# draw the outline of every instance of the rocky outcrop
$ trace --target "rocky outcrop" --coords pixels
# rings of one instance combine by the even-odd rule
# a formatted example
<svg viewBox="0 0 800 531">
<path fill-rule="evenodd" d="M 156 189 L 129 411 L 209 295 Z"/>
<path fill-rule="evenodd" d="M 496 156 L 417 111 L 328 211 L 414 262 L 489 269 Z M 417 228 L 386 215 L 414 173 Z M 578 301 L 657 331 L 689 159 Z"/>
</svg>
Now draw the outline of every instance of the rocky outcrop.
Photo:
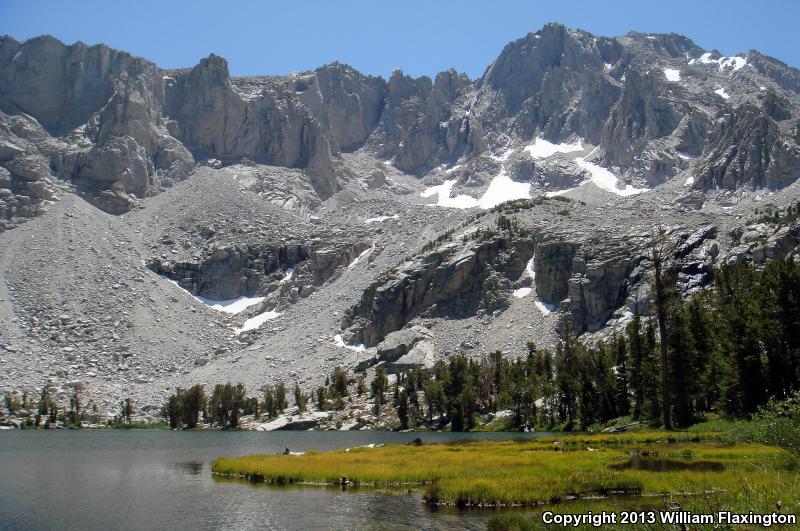
<svg viewBox="0 0 800 531">
<path fill-rule="evenodd" d="M 337 188 L 330 144 L 321 126 L 310 114 L 294 93 L 284 90 L 281 85 L 268 82 L 232 84 L 225 59 L 212 54 L 191 70 L 174 72 L 167 76 L 165 88 L 166 115 L 174 121 L 169 128 L 186 144 L 223 160 L 236 160 L 243 158 L 275 165 L 307 169 L 314 187 L 323 198 L 329 197 Z"/>
<path fill-rule="evenodd" d="M 642 234 L 604 241 L 586 240 L 544 242 L 537 246 L 533 265 L 537 294 L 544 303 L 549 304 L 570 316 L 575 333 L 593 332 L 603 329 L 611 318 L 635 313 L 646 314 L 652 310 L 649 291 L 652 280 L 648 274 L 651 269 L 650 256 L 651 234 Z M 718 229 L 711 224 L 692 230 L 674 228 L 668 234 L 671 266 L 674 270 L 681 292 L 688 296 L 713 281 L 712 271 L 719 255 L 719 244 L 715 239 Z"/>
<path fill-rule="evenodd" d="M 394 146 L 393 164 L 398 168 L 409 173 L 422 173 L 442 162 L 450 162 L 469 151 L 470 133 L 470 120 L 453 113 L 452 106 L 470 82 L 464 74 L 460 75 L 452 70 L 438 74 L 433 85 L 428 77 L 424 77 L 414 80 L 398 71 L 393 73 L 388 83 L 389 90 L 384 127 L 388 139 Z"/>
<path fill-rule="evenodd" d="M 800 251 L 800 221 L 796 220 L 790 223 L 780 224 L 765 222 L 750 224 L 742 228 L 734 235 L 737 245 L 728 251 L 723 258 L 724 262 L 729 263 L 748 261 L 760 266 L 771 260 L 782 258 L 786 256 L 797 256 Z"/>
<path fill-rule="evenodd" d="M 179 286 L 196 295 L 213 300 L 230 300 L 242 296 L 255 296 L 268 294 L 280 289 L 280 294 L 292 298 L 307 296 L 350 263 L 370 245 L 365 242 L 319 245 L 295 244 L 263 245 L 234 245 L 215 247 L 197 253 L 191 261 L 170 260 L 165 256 L 153 258 L 147 266 L 155 272 L 177 282 Z"/>
<path fill-rule="evenodd" d="M 386 82 L 379 77 L 365 76 L 349 66 L 338 63 L 334 63 L 317 69 L 314 74 L 298 82 L 298 88 L 302 93 L 301 99 L 326 126 L 332 144 L 336 150 L 350 151 L 363 145 L 376 127 L 381 117 L 387 92 Z M 315 90 L 308 90 L 309 84 Z"/>
<path fill-rule="evenodd" d="M 578 246 L 569 242 L 551 242 L 538 245 L 534 256 L 533 269 L 535 273 L 535 281 L 537 294 L 542 301 L 548 304 L 558 304 L 568 295 L 568 281 L 572 274 L 573 266 L 572 266 Z"/>
<path fill-rule="evenodd" d="M 384 340 L 377 345 L 377 352 L 378 356 L 381 361 L 394 361 L 400 357 L 408 353 L 417 343 L 426 339 L 431 339 L 430 331 L 424 327 L 418 326 L 413 326 L 406 329 L 399 330 L 388 334 Z"/>
<path fill-rule="evenodd" d="M 47 158 L 35 145 L 26 138 L 25 129 L 29 122 L 26 117 L 13 117 L 0 113 L 0 230 L 14 226 L 18 221 L 35 216 L 43 211 L 46 201 L 53 197 L 55 191 Z"/>
<path fill-rule="evenodd" d="M 137 197 L 145 197 L 189 175 L 195 166 L 188 150 L 164 130 L 160 120 L 162 99 L 162 79 L 158 69 L 151 63 L 101 45 L 89 47 L 81 43 L 67 46 L 50 37 L 41 37 L 20 43 L 7 36 L 0 43 L 0 108 L 13 116 L 25 133 L 21 135 L 34 144 L 57 176 L 71 180 L 101 207 L 113 212 L 126 211 Z M 4 165 L 12 174 L 25 178 L 14 171 L 13 162 Z"/>
<path fill-rule="evenodd" d="M 499 236 L 483 242 L 471 242 L 465 245 L 453 243 L 419 256 L 376 281 L 365 290 L 359 303 L 350 309 L 343 319 L 342 328 L 347 329 L 354 342 L 375 346 L 393 332 L 400 330 L 413 318 L 423 314 L 453 317 L 473 315 L 479 309 L 493 311 L 507 305 L 507 297 L 503 295 L 522 274 L 533 250 L 533 241 L 523 238 L 515 239 Z"/>
<path fill-rule="evenodd" d="M 380 362 L 397 363 L 418 343 L 423 346 L 405 361 L 428 359 L 427 350 L 433 346 L 421 343 L 426 339 L 417 326 L 406 327 L 418 317 L 452 319 L 501 312 L 508 306 L 512 288 L 532 276 L 537 302 L 570 318 L 575 334 L 603 330 L 611 319 L 650 312 L 650 234 L 623 235 L 604 239 L 582 236 L 555 235 L 531 231 L 513 232 L 503 231 L 484 240 L 448 244 L 420 255 L 380 278 L 365 290 L 360 301 L 347 312 L 341 325 L 349 342 L 377 346 L 377 356 L 367 364 Z M 712 272 L 720 253 L 716 226 L 706 225 L 694 230 L 676 228 L 669 231 L 672 263 L 682 292 L 688 295 L 712 282 Z M 786 247 L 791 242 L 782 240 L 772 246 Z M 529 260 L 532 275 L 527 270 Z"/>
<path fill-rule="evenodd" d="M 704 188 L 716 187 L 734 189 L 741 185 L 747 185 L 756 188 L 762 187 L 781 188 L 795 181 L 800 171 L 800 146 L 784 131 L 790 128 L 788 103 L 769 91 L 763 98 L 760 105 L 746 104 L 718 118 L 714 125 L 714 130 L 709 141 L 714 147 L 703 163 L 699 171 Z"/>
<path fill-rule="evenodd" d="M 148 66 L 146 61 L 101 45 L 91 47 L 79 42 L 71 46 L 66 46 L 55 38 L 48 36 L 37 37 L 21 43 L 8 35 L 0 39 L 0 107 L 7 113 L 19 114 L 23 113 L 34 117 L 54 136 L 62 136 L 87 123 L 92 116 L 107 103 L 116 91 L 116 82 L 122 74 L 134 76 Z"/>
</svg>

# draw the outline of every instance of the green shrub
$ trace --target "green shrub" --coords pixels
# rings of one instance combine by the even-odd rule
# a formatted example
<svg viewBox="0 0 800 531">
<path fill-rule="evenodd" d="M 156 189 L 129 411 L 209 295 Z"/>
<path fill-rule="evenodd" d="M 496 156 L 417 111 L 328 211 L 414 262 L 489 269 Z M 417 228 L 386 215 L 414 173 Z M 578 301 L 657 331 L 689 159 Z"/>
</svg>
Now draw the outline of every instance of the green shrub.
<svg viewBox="0 0 800 531">
<path fill-rule="evenodd" d="M 796 455 L 800 455 L 800 392 L 796 392 L 784 401 L 772 400 L 765 406 L 759 409 L 753 417 L 752 422 L 744 424 L 739 436 L 745 440 L 777 446 L 785 449 Z"/>
</svg>

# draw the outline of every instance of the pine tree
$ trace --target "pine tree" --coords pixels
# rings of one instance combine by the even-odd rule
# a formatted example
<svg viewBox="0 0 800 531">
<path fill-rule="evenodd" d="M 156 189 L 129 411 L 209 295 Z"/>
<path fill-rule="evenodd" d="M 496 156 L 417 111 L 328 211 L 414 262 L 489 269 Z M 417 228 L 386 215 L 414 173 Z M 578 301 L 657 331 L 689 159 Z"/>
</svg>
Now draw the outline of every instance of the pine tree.
<svg viewBox="0 0 800 531">
<path fill-rule="evenodd" d="M 690 363 L 693 376 L 689 381 L 691 393 L 695 402 L 695 408 L 699 411 L 705 411 L 713 405 L 717 403 L 722 395 L 722 380 L 716 335 L 713 329 L 712 319 L 706 306 L 706 293 L 700 293 L 691 299 L 687 306 L 687 313 L 688 325 L 694 347 L 694 357 Z"/>
<path fill-rule="evenodd" d="M 49 413 L 49 408 L 52 401 L 52 396 L 51 389 L 49 384 L 45 384 L 40 395 L 40 397 L 37 410 L 38 410 L 38 415 L 42 417 L 47 417 Z"/>
<path fill-rule="evenodd" d="M 694 342 L 689 328 L 685 310 L 682 303 L 678 301 L 670 305 L 668 335 L 666 340 L 669 345 L 668 351 L 670 355 L 669 365 L 670 369 L 670 384 L 671 402 L 674 407 L 675 420 L 678 426 L 684 428 L 690 425 L 692 420 L 692 408 L 691 379 L 697 376 L 693 371 L 693 361 L 696 357 Z"/>
<path fill-rule="evenodd" d="M 132 400 L 129 397 L 120 403 L 121 409 L 121 416 L 123 420 L 126 424 L 130 424 L 131 422 L 134 408 Z"/>
<path fill-rule="evenodd" d="M 560 334 L 561 338 L 557 345 L 555 359 L 556 373 L 556 386 L 558 390 L 559 418 L 564 424 L 567 431 L 574 430 L 579 419 L 578 414 L 578 403 L 580 391 L 579 379 L 581 371 L 576 354 L 575 341 L 572 330 L 571 319 L 567 318 L 560 321 Z"/>
<path fill-rule="evenodd" d="M 180 416 L 181 424 L 187 428 L 191 429 L 196 427 L 198 423 L 200 414 L 206 402 L 206 397 L 202 385 L 195 385 L 183 393 L 180 398 Z"/>
<path fill-rule="evenodd" d="M 346 370 L 341 367 L 335 367 L 333 374 L 333 382 L 334 392 L 335 396 L 341 397 L 345 397 L 349 395 L 348 390 L 348 375 Z"/>
<path fill-rule="evenodd" d="M 316 396 L 317 408 L 321 411 L 326 409 L 327 401 L 327 395 L 325 386 L 320 386 L 317 390 Z"/>
<path fill-rule="evenodd" d="M 753 413 L 758 406 L 766 402 L 767 393 L 762 360 L 765 356 L 763 349 L 763 338 L 764 324 L 761 313 L 761 299 L 757 290 L 757 274 L 752 264 L 738 263 L 731 265 L 725 265 L 715 272 L 715 289 L 718 317 L 721 327 L 720 339 L 724 350 L 733 354 L 731 361 L 733 370 L 733 378 L 726 390 L 726 407 L 729 413 Z"/>
<path fill-rule="evenodd" d="M 654 288 L 656 312 L 656 319 L 658 324 L 660 340 L 661 388 L 661 406 L 663 427 L 668 430 L 672 429 L 670 396 L 669 367 L 669 357 L 667 337 L 668 333 L 667 327 L 669 307 L 672 298 L 670 292 L 668 267 L 666 254 L 667 248 L 665 232 L 661 229 L 652 237 L 651 255 L 654 271 Z"/>
<path fill-rule="evenodd" d="M 648 322 L 645 328 L 644 341 L 644 351 L 642 375 L 643 381 L 643 386 L 647 391 L 645 398 L 647 405 L 647 417 L 652 425 L 660 425 L 663 418 L 662 406 L 663 402 L 660 395 L 660 375 L 662 371 L 660 363 L 660 356 L 661 350 L 657 340 L 655 328 L 652 322 Z"/>
<path fill-rule="evenodd" d="M 164 416 L 168 421 L 171 429 L 176 429 L 180 427 L 180 414 L 181 410 L 180 401 L 180 394 L 177 393 L 170 396 L 164 408 Z"/>
<path fill-rule="evenodd" d="M 628 370 L 629 378 L 629 383 L 633 392 L 633 398 L 632 419 L 638 422 L 642 417 L 643 410 L 645 406 L 644 400 L 645 394 L 645 383 L 643 371 L 645 354 L 644 339 L 642 335 L 642 324 L 640 315 L 637 313 L 626 327 L 627 341 L 630 363 Z"/>
<path fill-rule="evenodd" d="M 264 398 L 262 408 L 268 419 L 274 419 L 278 414 L 278 408 L 276 400 L 274 388 L 268 384 L 262 388 Z"/>
<path fill-rule="evenodd" d="M 276 385 L 275 390 L 275 407 L 278 414 L 282 414 L 288 406 L 288 402 L 286 396 L 286 390 L 285 385 L 282 381 Z"/>
<path fill-rule="evenodd" d="M 375 399 L 376 403 L 381 404 L 385 403 L 385 394 L 389 384 L 385 369 L 379 366 L 371 383 L 371 396 Z"/>
<path fill-rule="evenodd" d="M 615 400 L 616 412 L 618 416 L 626 416 L 630 414 L 629 382 L 628 381 L 629 372 L 628 367 L 628 355 L 626 342 L 624 336 L 620 335 L 615 337 L 614 345 L 616 353 L 615 381 L 616 385 L 614 398 Z"/>
<path fill-rule="evenodd" d="M 294 395 L 295 403 L 300 413 L 305 412 L 307 408 L 307 399 L 305 395 L 299 385 L 300 384 L 296 384 L 294 390 Z"/>
<path fill-rule="evenodd" d="M 408 392 L 405 387 L 399 394 L 397 404 L 397 412 L 398 418 L 400 422 L 400 429 L 404 430 L 409 428 L 409 418 L 408 413 L 409 407 L 409 397 Z"/>
</svg>

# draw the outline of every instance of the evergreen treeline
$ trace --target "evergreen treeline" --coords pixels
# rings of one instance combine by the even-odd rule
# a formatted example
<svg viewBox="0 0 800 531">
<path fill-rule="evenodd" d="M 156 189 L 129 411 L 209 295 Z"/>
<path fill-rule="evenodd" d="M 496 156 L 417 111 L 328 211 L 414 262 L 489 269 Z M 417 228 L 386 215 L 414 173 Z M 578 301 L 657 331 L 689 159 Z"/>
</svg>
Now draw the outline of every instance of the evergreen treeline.
<svg viewBox="0 0 800 531">
<path fill-rule="evenodd" d="M 46 428 L 55 427 L 59 422 L 62 427 L 79 428 L 83 421 L 90 421 L 96 424 L 99 420 L 98 409 L 93 400 L 84 405 L 82 386 L 74 386 L 72 393 L 69 397 L 69 403 L 67 407 L 59 408 L 49 384 L 45 384 L 36 403 L 26 390 L 19 399 L 17 395 L 7 392 L 4 395 L 5 406 L 10 415 L 24 418 L 24 422 L 20 427 L 42 427 Z"/>
</svg>

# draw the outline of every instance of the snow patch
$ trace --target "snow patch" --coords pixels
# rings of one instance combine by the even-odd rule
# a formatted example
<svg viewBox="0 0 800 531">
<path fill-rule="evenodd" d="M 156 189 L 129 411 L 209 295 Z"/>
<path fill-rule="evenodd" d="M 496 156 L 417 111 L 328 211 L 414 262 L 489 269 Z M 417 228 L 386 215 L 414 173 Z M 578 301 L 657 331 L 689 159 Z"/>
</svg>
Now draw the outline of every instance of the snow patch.
<svg viewBox="0 0 800 531">
<path fill-rule="evenodd" d="M 366 345 L 362 344 L 358 345 L 347 345 L 342 338 L 341 334 L 334 335 L 334 344 L 340 347 L 355 351 L 360 352 L 366 351 L 367 349 Z"/>
<path fill-rule="evenodd" d="M 732 69 L 734 72 L 742 68 L 748 64 L 747 59 L 743 57 L 735 56 L 734 57 L 720 58 L 719 63 L 721 69 Z"/>
<path fill-rule="evenodd" d="M 265 297 L 248 297 L 242 296 L 235 299 L 225 300 L 214 300 L 205 298 L 197 295 L 195 298 L 215 310 L 233 314 L 237 314 L 249 307 L 261 303 Z"/>
<path fill-rule="evenodd" d="M 516 290 L 512 293 L 513 296 L 517 298 L 523 298 L 527 296 L 532 292 L 532 288 L 528 287 L 524 287 Z"/>
<path fill-rule="evenodd" d="M 564 143 L 556 144 L 550 142 L 540 137 L 537 137 L 533 144 L 523 147 L 524 151 L 526 151 L 535 159 L 542 159 L 547 158 L 557 153 L 569 153 L 583 150 L 582 142 L 579 138 L 575 143 L 569 144 Z"/>
<path fill-rule="evenodd" d="M 721 87 L 713 91 L 721 97 L 726 100 L 730 98 L 730 94 L 722 87 Z"/>
<path fill-rule="evenodd" d="M 712 59 L 712 54 L 707 52 L 703 54 L 697 59 L 691 59 L 688 64 L 692 65 L 699 61 L 700 63 L 707 64 L 717 64 L 720 71 L 725 70 L 730 70 L 734 72 L 748 65 L 748 62 L 746 57 L 735 56 L 731 57 L 722 56 L 717 59 Z"/>
<path fill-rule="evenodd" d="M 556 305 L 545 303 L 537 299 L 534 304 L 544 316 L 548 315 L 554 311 Z"/>
<path fill-rule="evenodd" d="M 158 274 L 159 277 L 171 283 L 177 287 L 182 291 L 190 295 L 191 297 L 217 311 L 220 311 L 225 313 L 236 314 L 240 313 L 249 307 L 261 303 L 266 297 L 250 297 L 242 296 L 234 299 L 224 300 L 216 300 L 194 295 L 184 288 L 180 286 L 178 282 L 163 275 Z"/>
<path fill-rule="evenodd" d="M 456 178 L 451 180 L 446 180 L 443 184 L 430 187 L 422 192 L 421 196 L 426 198 L 437 194 L 437 201 L 436 205 L 443 207 L 459 208 L 463 209 L 477 207 L 478 205 L 478 200 L 468 195 L 459 195 L 455 197 L 450 197 L 453 185 L 457 182 Z"/>
<path fill-rule="evenodd" d="M 677 82 L 681 80 L 680 72 L 679 70 L 667 68 L 663 71 L 667 80 L 673 82 Z"/>
<path fill-rule="evenodd" d="M 396 215 L 388 216 L 382 216 L 371 218 L 366 219 L 365 222 L 366 224 L 377 223 L 385 221 L 391 219 L 399 219 L 399 214 L 394 214 Z"/>
<path fill-rule="evenodd" d="M 278 317 L 282 314 L 271 309 L 270 311 L 264 312 L 246 320 L 241 328 L 235 329 L 235 334 L 238 335 L 244 332 L 259 328 L 262 325 L 268 321 Z"/>
<path fill-rule="evenodd" d="M 691 176 L 687 178 L 686 179 L 684 185 L 687 186 L 692 186 L 695 182 L 695 178 Z"/>
<path fill-rule="evenodd" d="M 591 181 L 597 186 L 602 189 L 621 196 L 629 196 L 638 194 L 648 190 L 648 188 L 636 188 L 628 184 L 622 189 L 616 187 L 618 178 L 609 170 L 591 162 L 586 161 L 584 157 L 580 157 L 575 160 L 579 167 L 589 172 Z"/>
<path fill-rule="evenodd" d="M 528 276 L 531 280 L 531 285 L 535 287 L 535 272 L 533 264 L 534 265 L 535 253 L 527 263 L 523 275 Z M 541 313 L 545 316 L 550 314 L 555 309 L 554 305 L 545 303 L 537 299 L 533 303 Z M 518 288 L 512 295 L 518 298 L 523 298 L 532 293 L 533 288 Z"/>
<path fill-rule="evenodd" d="M 476 199 L 468 195 L 459 195 L 451 197 L 452 187 L 457 181 L 456 179 L 446 180 L 443 184 L 427 188 L 420 195 L 425 198 L 437 195 L 437 206 L 466 209 L 477 207 L 488 209 L 507 201 L 531 198 L 530 191 L 530 183 L 522 183 L 512 180 L 508 175 L 504 164 L 502 164 L 499 173 L 493 179 L 480 199 Z M 506 160 L 514 150 L 509 149 L 501 157 L 489 156 L 494 159 L 500 161 Z"/>
<path fill-rule="evenodd" d="M 576 189 L 576 187 L 572 187 L 574 188 L 570 188 L 556 191 L 545 192 L 545 197 L 550 198 L 558 196 L 563 195 L 571 191 Z"/>
<path fill-rule="evenodd" d="M 509 148 L 502 154 L 498 156 L 493 154 L 489 154 L 488 156 L 494 160 L 500 162 L 506 162 L 513 152 L 513 148 Z"/>
<path fill-rule="evenodd" d="M 348 265 L 348 269 L 351 269 L 356 266 L 359 261 L 363 258 L 370 254 L 374 249 L 376 247 L 372 246 L 365 250 Z"/>
<path fill-rule="evenodd" d="M 530 198 L 530 183 L 522 183 L 514 181 L 509 177 L 503 167 L 498 175 L 494 178 L 485 192 L 478 202 L 479 206 L 484 209 L 488 209 L 507 201 Z"/>
</svg>

